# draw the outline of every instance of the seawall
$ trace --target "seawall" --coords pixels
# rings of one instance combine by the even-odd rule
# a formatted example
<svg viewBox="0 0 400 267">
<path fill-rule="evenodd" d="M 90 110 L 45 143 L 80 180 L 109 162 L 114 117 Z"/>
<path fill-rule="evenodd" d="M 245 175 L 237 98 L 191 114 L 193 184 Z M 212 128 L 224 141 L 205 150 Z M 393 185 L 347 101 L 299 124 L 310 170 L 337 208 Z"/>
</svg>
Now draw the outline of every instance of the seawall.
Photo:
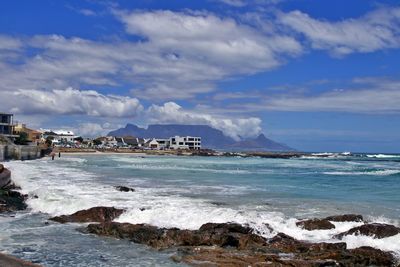
<svg viewBox="0 0 400 267">
<path fill-rule="evenodd" d="M 9 145 L 0 145 L 0 163 L 1 161 L 10 160 L 30 160 L 40 158 L 42 155 L 42 150 L 41 148 L 37 146 L 33 146 Z"/>
</svg>

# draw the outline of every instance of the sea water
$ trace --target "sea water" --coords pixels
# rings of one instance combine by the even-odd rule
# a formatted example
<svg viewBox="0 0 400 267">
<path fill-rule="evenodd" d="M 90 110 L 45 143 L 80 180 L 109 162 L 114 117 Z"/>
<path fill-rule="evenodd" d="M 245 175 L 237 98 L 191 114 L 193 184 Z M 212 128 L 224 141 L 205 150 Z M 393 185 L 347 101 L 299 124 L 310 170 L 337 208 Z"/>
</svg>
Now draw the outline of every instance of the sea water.
<svg viewBox="0 0 400 267">
<path fill-rule="evenodd" d="M 295 223 L 300 219 L 348 213 L 362 214 L 368 221 L 388 223 L 400 226 L 400 155 L 357 155 L 353 156 L 327 155 L 323 158 L 314 156 L 292 159 L 272 159 L 256 158 L 109 155 L 65 155 L 53 161 L 47 158 L 34 161 L 15 161 L 4 164 L 12 171 L 14 181 L 22 187 L 22 192 L 32 196 L 28 201 L 29 209 L 12 217 L 0 216 L 0 250 L 7 253 L 48 266 L 177 266 L 169 258 L 175 251 L 169 250 L 160 252 L 131 242 L 89 235 L 76 231 L 83 225 L 47 223 L 48 217 L 65 214 L 97 206 L 111 206 L 127 209 L 116 221 L 134 223 L 145 223 L 161 227 L 177 227 L 183 229 L 197 229 L 203 224 L 209 222 L 236 222 L 249 225 L 258 233 L 268 238 L 282 231 L 298 239 L 316 242 L 339 242 L 331 237 L 361 224 L 356 222 L 335 223 L 336 229 L 308 231 L 298 228 Z M 389 251 L 400 257 L 400 234 L 389 238 L 379 239 L 363 236 L 346 236 L 343 241 L 350 247 L 370 246 Z M 120 192 L 114 188 L 121 185 L 135 188 L 135 192 Z"/>
</svg>

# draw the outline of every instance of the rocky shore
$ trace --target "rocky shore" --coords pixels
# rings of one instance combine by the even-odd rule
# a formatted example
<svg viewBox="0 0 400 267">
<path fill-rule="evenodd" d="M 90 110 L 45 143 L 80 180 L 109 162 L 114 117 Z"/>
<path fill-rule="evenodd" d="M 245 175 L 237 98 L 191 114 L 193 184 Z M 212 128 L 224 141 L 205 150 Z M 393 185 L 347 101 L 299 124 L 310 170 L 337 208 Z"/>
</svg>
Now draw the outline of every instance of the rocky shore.
<svg viewBox="0 0 400 267">
<path fill-rule="evenodd" d="M 362 216 L 350 214 L 329 217 L 321 219 L 311 219 L 298 222 L 298 226 L 305 229 L 329 229 L 333 226 L 332 222 L 342 222 L 349 221 L 363 224 L 337 236 L 337 243 L 312 243 L 299 240 L 280 232 L 271 238 L 266 238 L 258 234 L 250 227 L 234 223 L 208 223 L 203 225 L 197 230 L 189 230 L 174 228 L 160 228 L 153 225 L 122 223 L 112 221 L 125 211 L 111 207 L 95 207 L 90 209 L 79 211 L 73 214 L 51 218 L 50 220 L 61 222 L 97 222 L 87 225 L 82 231 L 86 233 L 129 240 L 136 243 L 143 244 L 158 250 L 173 249 L 176 253 L 170 258 L 177 262 L 184 263 L 194 266 L 292 266 L 296 267 L 311 266 L 400 266 L 396 259 L 391 253 L 370 247 L 361 247 L 353 249 L 348 249 L 346 243 L 339 241 L 346 235 L 367 235 L 382 238 L 395 235 L 400 233 L 400 228 L 392 225 L 382 224 L 376 224 L 365 222 Z"/>
<path fill-rule="evenodd" d="M 0 178 L 1 182 L 0 191 L 0 214 L 6 214 L 24 210 L 28 207 L 25 202 L 28 197 L 27 195 L 24 195 L 15 190 L 21 189 L 14 184 L 11 179 L 11 172 L 7 169 L 0 163 Z M 40 266 L 11 256 L 0 253 L 0 266 L 15 267 L 40 267 Z"/>
</svg>

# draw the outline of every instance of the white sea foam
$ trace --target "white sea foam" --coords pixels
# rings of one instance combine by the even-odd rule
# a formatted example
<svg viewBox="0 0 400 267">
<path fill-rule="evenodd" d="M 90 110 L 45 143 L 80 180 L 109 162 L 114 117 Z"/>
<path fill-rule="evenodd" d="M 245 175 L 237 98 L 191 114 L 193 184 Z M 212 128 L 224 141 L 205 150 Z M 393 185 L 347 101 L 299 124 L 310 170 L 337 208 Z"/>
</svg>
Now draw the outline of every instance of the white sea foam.
<svg viewBox="0 0 400 267">
<path fill-rule="evenodd" d="M 388 169 L 386 170 L 365 171 L 340 171 L 324 172 L 322 173 L 329 175 L 362 175 L 381 176 L 386 176 L 398 174 L 400 173 L 400 170 L 390 169 Z"/>
<path fill-rule="evenodd" d="M 218 223 L 227 222 L 235 222 L 249 225 L 262 235 L 270 238 L 280 231 L 297 239 L 315 242 L 340 242 L 332 236 L 350 229 L 361 224 L 356 222 L 334 222 L 336 229 L 308 231 L 296 226 L 297 218 L 289 218 L 282 213 L 274 211 L 265 207 L 251 206 L 242 206 L 234 207 L 213 205 L 206 199 L 196 199 L 174 194 L 177 188 L 156 187 L 150 188 L 136 187 L 136 192 L 129 193 L 116 191 L 112 186 L 100 183 L 96 174 L 85 171 L 80 168 L 73 168 L 44 159 L 39 161 L 25 162 L 11 162 L 6 165 L 12 169 L 14 181 L 23 187 L 23 193 L 36 194 L 38 198 L 29 199 L 28 203 L 33 213 L 47 213 L 51 216 L 74 213 L 79 210 L 101 205 L 119 207 L 127 210 L 115 221 L 134 223 L 146 223 L 161 227 L 177 227 L 183 229 L 198 229 L 203 223 L 214 222 Z M 364 236 L 348 236 L 343 239 L 350 248 L 367 245 L 388 251 L 393 251 L 400 256 L 400 234 L 386 239 L 376 239 Z M 237 189 L 240 193 L 241 187 L 232 187 L 225 193 L 232 194 Z M 375 221 L 384 222 L 386 218 L 370 218 Z M 207 186 L 203 188 L 192 188 L 192 190 L 206 190 Z M 222 190 L 217 185 L 209 189 Z M 273 231 L 271 233 L 268 226 L 272 227 Z"/>
<path fill-rule="evenodd" d="M 367 157 L 372 158 L 400 158 L 400 155 L 396 155 L 384 154 L 370 154 L 366 155 Z"/>
</svg>

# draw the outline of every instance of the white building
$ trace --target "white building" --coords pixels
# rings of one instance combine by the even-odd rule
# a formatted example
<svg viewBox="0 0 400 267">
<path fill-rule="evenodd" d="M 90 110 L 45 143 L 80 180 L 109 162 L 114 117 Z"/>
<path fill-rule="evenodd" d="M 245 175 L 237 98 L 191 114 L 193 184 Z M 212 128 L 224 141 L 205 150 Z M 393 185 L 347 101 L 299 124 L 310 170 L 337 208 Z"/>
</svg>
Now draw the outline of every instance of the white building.
<svg viewBox="0 0 400 267">
<path fill-rule="evenodd" d="M 146 147 L 152 149 L 156 149 L 156 150 L 160 149 L 160 146 L 156 139 L 150 139 L 146 141 L 144 145 Z"/>
<path fill-rule="evenodd" d="M 77 136 L 75 136 L 75 134 L 71 131 L 67 131 L 62 130 L 58 131 L 55 131 L 53 132 L 57 134 L 54 136 L 54 140 L 60 142 L 65 142 L 69 143 L 70 142 L 72 143 Z"/>
<path fill-rule="evenodd" d="M 181 149 L 200 150 L 201 148 L 201 137 L 196 137 L 188 136 L 184 137 L 176 136 L 175 137 L 171 137 L 169 140 L 170 144 L 169 147 L 172 149 Z"/>
</svg>

